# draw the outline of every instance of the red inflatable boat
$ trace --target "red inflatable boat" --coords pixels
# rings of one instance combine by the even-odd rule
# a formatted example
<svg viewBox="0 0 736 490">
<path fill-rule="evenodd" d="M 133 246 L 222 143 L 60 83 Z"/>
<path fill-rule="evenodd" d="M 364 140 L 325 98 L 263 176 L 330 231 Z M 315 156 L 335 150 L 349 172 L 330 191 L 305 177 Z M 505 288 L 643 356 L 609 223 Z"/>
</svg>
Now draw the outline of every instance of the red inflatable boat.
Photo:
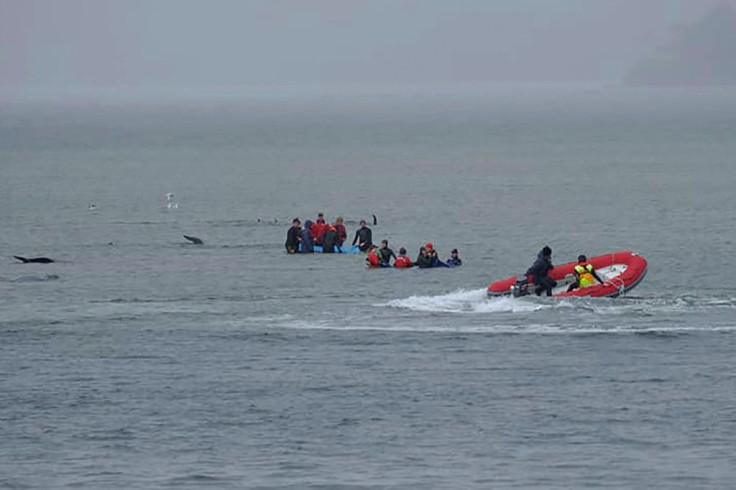
<svg viewBox="0 0 736 490">
<path fill-rule="evenodd" d="M 591 258 L 587 262 L 593 265 L 598 276 L 603 280 L 604 284 L 595 283 L 595 285 L 567 292 L 567 287 L 575 281 L 574 268 L 577 262 L 556 266 L 549 273 L 549 277 L 556 281 L 557 285 L 552 292 L 553 296 L 560 297 L 617 297 L 634 288 L 645 277 L 647 270 L 647 261 L 635 252 L 625 251 Z M 512 294 L 516 296 L 527 294 L 534 294 L 533 278 L 528 277 L 528 293 L 523 283 L 525 276 L 515 276 L 507 279 L 495 282 L 488 287 L 488 297 Z"/>
</svg>

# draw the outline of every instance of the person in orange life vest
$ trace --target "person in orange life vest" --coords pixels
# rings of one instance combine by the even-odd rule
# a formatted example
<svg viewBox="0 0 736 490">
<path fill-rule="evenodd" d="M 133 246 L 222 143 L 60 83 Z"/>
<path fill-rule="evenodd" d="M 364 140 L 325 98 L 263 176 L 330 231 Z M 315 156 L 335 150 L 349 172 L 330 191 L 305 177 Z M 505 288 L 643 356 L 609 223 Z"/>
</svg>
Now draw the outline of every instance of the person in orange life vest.
<svg viewBox="0 0 736 490">
<path fill-rule="evenodd" d="M 583 289 L 594 285 L 596 279 L 600 284 L 604 283 L 597 274 L 594 269 L 593 265 L 587 262 L 587 257 L 581 254 L 578 258 L 578 264 L 574 267 L 576 282 L 572 283 L 568 288 L 566 292 L 570 292 L 578 288 Z"/>
<path fill-rule="evenodd" d="M 409 268 L 413 266 L 412 260 L 406 255 L 407 253 L 406 249 L 402 246 L 399 250 L 399 256 L 395 259 L 394 264 L 394 268 Z"/>
<path fill-rule="evenodd" d="M 346 228 L 344 224 L 344 220 L 342 216 L 337 216 L 334 227 L 337 229 L 338 235 L 338 246 L 341 248 L 347 237 L 347 233 Z"/>
<path fill-rule="evenodd" d="M 380 267 L 380 263 L 381 261 L 379 256 L 377 252 L 378 248 L 374 245 L 371 245 L 366 258 L 366 262 L 369 267 Z"/>
<path fill-rule="evenodd" d="M 315 245 L 322 245 L 323 236 L 327 228 L 323 213 L 320 212 L 315 223 L 313 225 L 311 231 L 314 239 Z"/>
</svg>

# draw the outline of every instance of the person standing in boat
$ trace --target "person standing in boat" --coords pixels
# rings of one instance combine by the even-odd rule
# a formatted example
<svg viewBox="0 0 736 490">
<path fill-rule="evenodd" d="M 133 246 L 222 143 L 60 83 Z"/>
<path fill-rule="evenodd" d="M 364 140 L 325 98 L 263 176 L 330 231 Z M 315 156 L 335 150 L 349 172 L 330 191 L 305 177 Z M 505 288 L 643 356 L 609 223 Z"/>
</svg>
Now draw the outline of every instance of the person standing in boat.
<svg viewBox="0 0 736 490">
<path fill-rule="evenodd" d="M 587 257 L 581 254 L 578 258 L 578 263 L 574 268 L 576 282 L 572 283 L 568 288 L 566 292 L 570 292 L 578 288 L 583 289 L 594 285 L 597 280 L 600 284 L 604 283 L 595 271 L 593 265 L 587 262 Z"/>
<path fill-rule="evenodd" d="M 558 283 L 549 277 L 549 271 L 554 268 L 551 259 L 552 250 L 549 246 L 545 246 L 539 253 L 535 262 L 526 272 L 526 276 L 532 276 L 536 295 L 539 297 L 544 290 L 547 296 L 552 296 L 552 290 Z"/>
<path fill-rule="evenodd" d="M 373 245 L 372 240 L 372 230 L 366 226 L 366 221 L 361 219 L 360 224 L 360 228 L 356 231 L 354 239 L 352 245 L 358 244 L 359 249 L 364 252 L 370 249 Z"/>
<path fill-rule="evenodd" d="M 299 219 L 295 218 L 292 223 L 292 225 L 287 232 L 287 238 L 285 244 L 286 251 L 290 254 L 298 253 L 299 249 L 299 243 L 301 239 L 300 235 L 301 233 L 301 223 Z"/>
</svg>

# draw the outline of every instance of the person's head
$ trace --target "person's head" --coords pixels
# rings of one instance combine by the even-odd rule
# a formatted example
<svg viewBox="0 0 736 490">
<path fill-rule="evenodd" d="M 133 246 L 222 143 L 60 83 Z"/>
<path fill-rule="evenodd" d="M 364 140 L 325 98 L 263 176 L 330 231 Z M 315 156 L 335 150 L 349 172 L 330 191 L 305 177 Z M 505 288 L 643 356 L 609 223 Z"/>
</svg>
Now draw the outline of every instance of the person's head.
<svg viewBox="0 0 736 490">
<path fill-rule="evenodd" d="M 361 221 L 360 219 L 360 225 L 361 227 L 365 227 L 366 225 L 366 221 L 362 219 Z"/>
<path fill-rule="evenodd" d="M 427 251 L 426 247 L 422 246 L 419 250 L 420 255 L 426 255 Z"/>
<path fill-rule="evenodd" d="M 319 212 L 317 216 L 317 222 L 319 223 L 323 223 L 325 222 L 324 218 L 324 214 L 321 212 Z"/>
<path fill-rule="evenodd" d="M 384 239 L 384 240 L 381 241 L 381 248 L 387 248 L 388 246 L 388 241 Z"/>
<path fill-rule="evenodd" d="M 457 249 L 453 249 L 451 252 L 451 256 L 455 258 L 458 256 L 458 251 Z"/>
<path fill-rule="evenodd" d="M 292 226 L 296 227 L 300 227 L 301 226 L 301 222 L 300 222 L 299 218 L 295 218 L 292 222 Z"/>
<path fill-rule="evenodd" d="M 431 243 L 427 243 L 425 246 L 428 251 L 431 250 L 433 250 L 433 244 Z"/>
<path fill-rule="evenodd" d="M 578 262 L 582 263 L 587 261 L 587 257 L 584 255 L 579 255 L 578 260 Z"/>
<path fill-rule="evenodd" d="M 311 220 L 306 220 L 304 226 L 306 229 L 310 229 L 312 227 L 313 223 Z"/>
<path fill-rule="evenodd" d="M 403 247 L 402 246 L 399 250 L 399 255 L 406 255 L 407 252 L 405 248 Z"/>
<path fill-rule="evenodd" d="M 337 216 L 336 221 L 337 224 L 343 224 L 344 220 L 342 216 Z"/>
<path fill-rule="evenodd" d="M 550 247 L 548 246 L 544 246 L 544 247 L 542 250 L 542 255 L 548 257 L 550 257 L 552 253 L 552 251 Z"/>
</svg>

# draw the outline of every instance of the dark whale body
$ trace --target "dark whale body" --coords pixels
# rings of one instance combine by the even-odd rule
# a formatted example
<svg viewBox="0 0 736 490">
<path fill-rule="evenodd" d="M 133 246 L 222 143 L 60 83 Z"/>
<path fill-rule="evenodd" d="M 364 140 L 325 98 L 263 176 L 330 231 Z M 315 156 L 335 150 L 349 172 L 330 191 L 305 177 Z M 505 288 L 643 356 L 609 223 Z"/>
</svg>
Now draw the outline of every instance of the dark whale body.
<svg viewBox="0 0 736 490">
<path fill-rule="evenodd" d="M 199 238 L 193 236 L 183 235 L 184 238 L 194 244 L 198 244 L 199 245 L 203 244 L 203 240 L 202 240 Z"/>
<path fill-rule="evenodd" d="M 15 256 L 13 257 L 24 263 L 52 263 L 55 261 L 46 257 L 25 258 L 20 256 L 19 256 Z"/>
</svg>

